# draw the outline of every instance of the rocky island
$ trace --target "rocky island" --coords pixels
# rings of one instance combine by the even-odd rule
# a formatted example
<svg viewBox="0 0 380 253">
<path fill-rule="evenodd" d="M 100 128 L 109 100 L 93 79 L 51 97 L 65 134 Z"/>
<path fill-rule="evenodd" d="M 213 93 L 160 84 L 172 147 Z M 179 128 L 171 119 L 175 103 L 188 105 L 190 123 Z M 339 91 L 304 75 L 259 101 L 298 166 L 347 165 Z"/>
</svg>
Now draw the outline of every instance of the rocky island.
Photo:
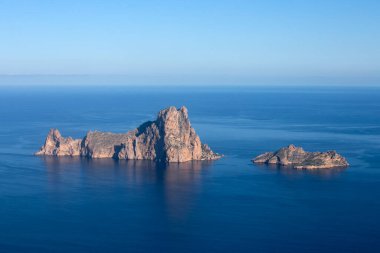
<svg viewBox="0 0 380 253">
<path fill-rule="evenodd" d="M 302 149 L 304 148 L 293 146 L 295 145 L 289 145 L 288 147 L 284 147 L 275 152 L 269 152 L 262 154 L 251 160 L 255 163 L 259 163 L 274 164 L 285 166 L 291 166 L 297 169 L 325 169 L 339 167 L 346 167 L 349 165 L 345 158 L 340 155 L 335 151 L 319 152 L 307 152 Z"/>
<path fill-rule="evenodd" d="M 188 116 L 188 112 L 186 107 L 182 107 L 178 109 L 174 107 L 170 107 L 159 112 L 156 120 L 145 122 L 137 128 L 126 133 L 117 133 L 93 131 L 89 131 L 83 139 L 74 139 L 70 137 L 62 137 L 59 131 L 55 129 L 50 130 L 44 144 L 41 148 L 35 155 L 58 156 L 79 156 L 91 158 L 108 158 L 138 160 L 150 160 L 170 162 L 184 162 L 194 160 L 213 160 L 218 159 L 222 156 L 213 152 L 208 145 L 202 144 L 199 137 L 191 126 Z"/>
</svg>

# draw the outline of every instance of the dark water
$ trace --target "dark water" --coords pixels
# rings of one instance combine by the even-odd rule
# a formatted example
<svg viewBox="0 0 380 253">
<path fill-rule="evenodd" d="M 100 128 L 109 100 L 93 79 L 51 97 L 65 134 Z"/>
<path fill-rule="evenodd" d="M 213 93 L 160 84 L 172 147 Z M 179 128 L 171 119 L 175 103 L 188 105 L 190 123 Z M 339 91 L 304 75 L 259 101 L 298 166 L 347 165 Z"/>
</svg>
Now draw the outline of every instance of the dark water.
<svg viewBox="0 0 380 253">
<path fill-rule="evenodd" d="M 85 88 L 23 89 L 0 88 L 0 252 L 318 252 L 380 252 L 380 89 L 372 88 L 240 88 L 207 89 L 183 88 L 145 88 L 140 91 L 134 88 Z M 43 142 L 49 128 L 58 127 L 64 135 L 83 137 L 88 129 L 124 132 L 154 118 L 158 110 L 171 105 L 188 107 L 191 121 L 202 140 L 207 143 L 216 151 L 226 155 L 223 159 L 213 162 L 199 162 L 166 165 L 143 161 L 90 160 L 75 158 L 42 158 L 31 155 Z M 334 149 L 346 157 L 353 166 L 343 170 L 300 171 L 259 166 L 250 163 L 250 158 L 262 152 L 276 149 L 292 142 L 310 151 Z"/>
</svg>

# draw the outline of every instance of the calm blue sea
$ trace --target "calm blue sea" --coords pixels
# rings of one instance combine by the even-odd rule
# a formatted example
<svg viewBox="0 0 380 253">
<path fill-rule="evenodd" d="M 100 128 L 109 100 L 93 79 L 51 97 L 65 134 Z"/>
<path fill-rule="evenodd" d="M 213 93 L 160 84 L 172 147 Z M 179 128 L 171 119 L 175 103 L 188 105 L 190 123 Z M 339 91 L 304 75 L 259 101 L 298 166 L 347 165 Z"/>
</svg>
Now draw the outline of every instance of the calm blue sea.
<svg viewBox="0 0 380 253">
<path fill-rule="evenodd" d="M 380 88 L 301 88 L 297 87 L 247 88 L 176 88 L 170 87 L 152 88 L 98 87 L 56 88 L 36 87 L 13 88 L 1 87 L 0 92 L 0 252 L 263 252 L 380 252 Z M 198 162 L 166 165 L 145 161 L 90 160 L 77 158 L 43 158 L 32 155 L 42 145 L 49 128 L 58 127 L 64 135 L 83 137 L 88 130 L 125 132 L 148 120 L 154 119 L 158 111 L 171 105 L 188 107 L 191 122 L 203 142 L 208 143 L 214 151 L 225 154 L 224 158 L 214 162 Z M 251 158 L 263 152 L 275 150 L 291 143 L 302 146 L 310 151 L 336 150 L 347 158 L 352 166 L 342 170 L 300 171 L 255 165 L 250 162 Z"/>
</svg>

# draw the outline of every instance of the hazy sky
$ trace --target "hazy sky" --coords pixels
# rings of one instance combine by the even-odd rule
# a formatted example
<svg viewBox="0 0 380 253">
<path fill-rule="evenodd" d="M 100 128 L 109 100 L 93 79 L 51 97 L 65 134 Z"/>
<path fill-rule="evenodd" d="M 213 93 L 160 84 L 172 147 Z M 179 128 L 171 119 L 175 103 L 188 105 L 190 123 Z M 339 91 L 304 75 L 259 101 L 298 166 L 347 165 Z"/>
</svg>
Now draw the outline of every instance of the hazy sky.
<svg viewBox="0 0 380 253">
<path fill-rule="evenodd" d="M 149 1 L 139 0 L 132 1 L 102 0 L 56 0 L 0 0 L 0 84 L 45 83 L 73 84 L 81 83 L 146 84 L 263 84 L 267 83 L 324 84 L 380 84 L 380 0 L 301 0 L 297 1 L 283 0 L 242 1 L 236 0 Z"/>
</svg>

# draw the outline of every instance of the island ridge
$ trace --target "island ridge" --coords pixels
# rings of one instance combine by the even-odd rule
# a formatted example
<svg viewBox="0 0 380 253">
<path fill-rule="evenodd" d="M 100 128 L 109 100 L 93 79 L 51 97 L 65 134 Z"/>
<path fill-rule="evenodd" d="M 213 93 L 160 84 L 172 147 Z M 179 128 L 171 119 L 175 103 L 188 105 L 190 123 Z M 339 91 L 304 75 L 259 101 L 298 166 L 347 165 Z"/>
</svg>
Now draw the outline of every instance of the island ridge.
<svg viewBox="0 0 380 253">
<path fill-rule="evenodd" d="M 44 144 L 39 151 L 34 154 L 38 155 L 59 156 L 79 156 L 91 158 L 109 158 L 135 160 L 150 160 L 172 162 L 184 162 L 194 160 L 214 160 L 220 158 L 221 155 L 213 152 L 208 145 L 202 144 L 199 137 L 191 126 L 188 116 L 188 109 L 184 106 L 178 109 L 174 107 L 170 107 L 159 112 L 156 120 L 145 122 L 137 128 L 126 133 L 116 133 L 93 131 L 89 131 L 83 139 L 74 139 L 70 137 L 62 137 L 60 133 L 57 129 L 51 129 L 46 139 Z"/>
</svg>

